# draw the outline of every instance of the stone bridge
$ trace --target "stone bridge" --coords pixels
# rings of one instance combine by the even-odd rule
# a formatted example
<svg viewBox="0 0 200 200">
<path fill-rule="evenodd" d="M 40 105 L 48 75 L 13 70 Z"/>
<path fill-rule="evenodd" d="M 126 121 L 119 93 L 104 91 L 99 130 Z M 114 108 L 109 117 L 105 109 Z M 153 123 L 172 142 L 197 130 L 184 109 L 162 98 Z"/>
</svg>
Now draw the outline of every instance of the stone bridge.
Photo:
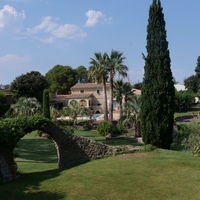
<svg viewBox="0 0 200 200">
<path fill-rule="evenodd" d="M 15 168 L 16 164 L 13 155 L 13 151 L 18 141 L 26 134 L 32 131 L 36 130 L 40 130 L 44 132 L 49 134 L 54 142 L 57 150 L 58 160 L 58 169 L 64 169 L 69 168 L 77 165 L 82 164 L 88 161 L 101 158 L 107 156 L 113 155 L 115 152 L 120 151 L 120 149 L 103 144 L 83 137 L 77 136 L 58 126 L 51 121 L 42 117 L 36 116 L 38 117 L 27 117 L 23 119 L 23 123 L 20 123 L 21 121 L 13 123 L 10 128 L 12 131 L 9 131 L 7 130 L 11 141 L 13 141 L 8 144 L 0 144 L 0 178 L 5 181 L 14 179 L 16 174 Z M 9 123 L 9 120 L 0 120 L 0 136 L 6 131 L 1 129 L 1 123 Z M 17 130 L 18 129 L 23 130 L 23 135 L 20 131 L 20 134 L 16 134 L 13 130 Z M 2 143 L 3 135 L 0 139 L 0 142 Z"/>
</svg>

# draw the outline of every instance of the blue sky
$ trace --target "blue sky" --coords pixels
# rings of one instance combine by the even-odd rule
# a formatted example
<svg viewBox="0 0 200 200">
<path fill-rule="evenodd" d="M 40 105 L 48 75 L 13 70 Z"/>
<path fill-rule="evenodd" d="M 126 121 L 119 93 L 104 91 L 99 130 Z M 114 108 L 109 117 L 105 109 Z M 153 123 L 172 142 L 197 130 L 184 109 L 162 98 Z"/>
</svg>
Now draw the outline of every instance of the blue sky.
<svg viewBox="0 0 200 200">
<path fill-rule="evenodd" d="M 38 71 L 44 75 L 57 64 L 66 65 L 76 68 L 81 65 L 89 67 L 90 58 L 93 57 L 95 52 L 110 53 L 112 49 L 122 52 L 126 58 L 125 63 L 129 68 L 129 79 L 132 84 L 142 80 L 143 76 L 144 62 L 142 58 L 142 53 L 146 54 L 146 29 L 148 18 L 149 7 L 153 0 L 52 0 L 0 0 L 0 84 L 10 84 L 16 77 L 31 71 Z M 197 0 L 161 0 L 166 23 L 167 37 L 170 52 L 172 73 L 178 83 L 183 83 L 183 79 L 195 74 L 194 70 L 196 66 L 198 56 L 200 56 L 200 1 Z"/>
</svg>

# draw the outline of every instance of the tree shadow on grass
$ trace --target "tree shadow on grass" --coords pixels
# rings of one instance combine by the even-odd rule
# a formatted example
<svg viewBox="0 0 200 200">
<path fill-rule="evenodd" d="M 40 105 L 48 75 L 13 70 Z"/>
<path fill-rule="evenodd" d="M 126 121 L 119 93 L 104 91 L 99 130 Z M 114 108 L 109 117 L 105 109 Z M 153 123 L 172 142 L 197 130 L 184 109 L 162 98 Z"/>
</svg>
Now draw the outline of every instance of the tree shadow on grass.
<svg viewBox="0 0 200 200">
<path fill-rule="evenodd" d="M 18 159 L 22 159 L 28 161 L 38 162 L 49 163 L 57 163 L 58 161 L 57 152 L 54 144 L 53 141 L 48 139 L 35 138 L 33 139 L 26 139 L 20 140 L 18 144 L 17 143 L 17 148 L 15 148 L 15 155 Z"/>
<path fill-rule="evenodd" d="M 118 145 L 123 146 L 127 145 L 138 146 L 142 146 L 143 144 L 130 140 L 129 140 L 125 138 L 116 139 L 112 138 L 114 139 L 98 139 L 95 141 L 100 142 L 101 142 L 108 145 L 115 146 L 117 145 L 118 147 Z"/>
<path fill-rule="evenodd" d="M 50 170 L 41 172 L 37 172 L 21 174 L 19 178 L 11 182 L 7 182 L 7 183 L 1 185 L 0 189 L 1 199 L 16 200 L 31 200 L 40 199 L 57 200 L 66 198 L 66 194 L 64 193 L 59 192 L 51 191 L 52 189 L 48 190 L 44 190 L 40 188 L 41 183 L 44 181 L 51 179 L 60 175 L 60 170 L 56 169 L 52 169 L 54 170 Z M 51 187 L 53 186 L 49 185 L 49 188 L 53 188 Z M 49 184 L 55 184 L 50 182 Z"/>
</svg>

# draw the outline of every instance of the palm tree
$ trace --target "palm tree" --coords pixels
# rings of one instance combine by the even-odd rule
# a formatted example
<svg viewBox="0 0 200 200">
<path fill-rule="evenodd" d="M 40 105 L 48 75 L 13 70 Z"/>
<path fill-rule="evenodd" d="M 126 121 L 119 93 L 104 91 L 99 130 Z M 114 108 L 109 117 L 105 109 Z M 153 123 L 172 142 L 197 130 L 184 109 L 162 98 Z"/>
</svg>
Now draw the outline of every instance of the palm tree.
<svg viewBox="0 0 200 200">
<path fill-rule="evenodd" d="M 133 98 L 134 94 L 132 90 L 132 87 L 130 83 L 128 82 L 123 82 L 122 78 L 121 80 L 118 80 L 113 83 L 113 96 L 117 99 L 115 100 L 119 103 L 120 117 L 122 117 L 122 113 L 123 99 L 125 103 L 131 99 Z"/>
<path fill-rule="evenodd" d="M 125 89 L 127 86 L 125 85 L 129 84 L 125 82 L 124 84 L 123 80 L 118 80 L 113 83 L 114 86 L 113 95 L 116 99 L 116 100 L 119 104 L 120 118 L 122 117 L 122 109 L 123 97 Z"/>
<path fill-rule="evenodd" d="M 117 72 L 122 78 L 127 77 L 128 66 L 124 65 L 124 61 L 125 57 L 123 57 L 123 53 L 118 51 L 113 50 L 112 49 L 111 54 L 108 60 L 108 67 L 110 82 L 110 99 L 109 112 L 109 116 L 111 123 L 113 120 L 113 98 L 114 78 Z"/>
<path fill-rule="evenodd" d="M 17 103 L 12 106 L 12 115 L 15 116 L 30 116 L 35 114 L 40 113 L 42 112 L 41 105 L 35 97 L 31 97 L 27 98 L 25 97 L 21 97 L 17 102 Z"/>
<path fill-rule="evenodd" d="M 141 96 L 135 95 L 136 94 L 132 95 L 132 98 L 129 98 L 129 100 L 125 102 L 123 109 L 123 115 L 121 119 L 123 124 L 129 125 L 130 126 L 134 125 L 135 132 L 135 136 L 138 137 L 141 135 L 140 130 L 140 114 L 141 100 Z"/>
<path fill-rule="evenodd" d="M 107 65 L 108 61 L 108 57 L 107 53 L 104 53 L 103 55 L 100 53 L 95 53 L 95 58 L 91 58 L 89 70 L 89 76 L 95 77 L 95 78 L 100 76 L 101 78 L 102 88 L 103 92 L 104 106 L 103 104 L 104 112 L 104 120 L 108 121 L 108 111 L 107 100 L 106 83 L 108 72 L 108 67 Z"/>
<path fill-rule="evenodd" d="M 72 102 L 71 100 L 68 106 L 65 110 L 68 114 L 74 121 L 74 124 L 77 124 L 77 119 L 78 115 L 85 116 L 83 115 L 87 115 L 89 114 L 89 110 L 82 105 L 78 102 L 76 100 L 72 100 Z"/>
</svg>

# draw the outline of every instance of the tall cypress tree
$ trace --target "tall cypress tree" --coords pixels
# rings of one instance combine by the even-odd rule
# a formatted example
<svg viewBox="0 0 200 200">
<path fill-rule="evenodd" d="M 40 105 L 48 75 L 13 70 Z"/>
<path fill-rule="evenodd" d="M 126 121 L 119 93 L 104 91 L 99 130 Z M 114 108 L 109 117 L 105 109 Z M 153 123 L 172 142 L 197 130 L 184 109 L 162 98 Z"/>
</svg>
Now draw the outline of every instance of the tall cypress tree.
<svg viewBox="0 0 200 200">
<path fill-rule="evenodd" d="M 149 10 L 149 16 L 147 28 L 147 46 L 146 44 L 147 55 L 145 56 L 143 55 L 145 62 L 144 71 L 144 75 L 142 88 L 141 111 L 141 125 L 142 137 L 145 144 L 151 144 L 156 146 L 160 148 L 169 149 L 172 142 L 172 134 L 174 118 L 174 100 L 175 92 L 173 78 L 172 73 L 170 67 L 171 60 L 170 59 L 170 54 L 168 48 L 168 43 L 166 39 L 165 21 L 163 11 L 160 0 L 153 0 Z"/>
<path fill-rule="evenodd" d="M 50 119 L 50 114 L 49 99 L 49 92 L 46 88 L 43 92 L 43 116 L 49 119 Z"/>
</svg>

